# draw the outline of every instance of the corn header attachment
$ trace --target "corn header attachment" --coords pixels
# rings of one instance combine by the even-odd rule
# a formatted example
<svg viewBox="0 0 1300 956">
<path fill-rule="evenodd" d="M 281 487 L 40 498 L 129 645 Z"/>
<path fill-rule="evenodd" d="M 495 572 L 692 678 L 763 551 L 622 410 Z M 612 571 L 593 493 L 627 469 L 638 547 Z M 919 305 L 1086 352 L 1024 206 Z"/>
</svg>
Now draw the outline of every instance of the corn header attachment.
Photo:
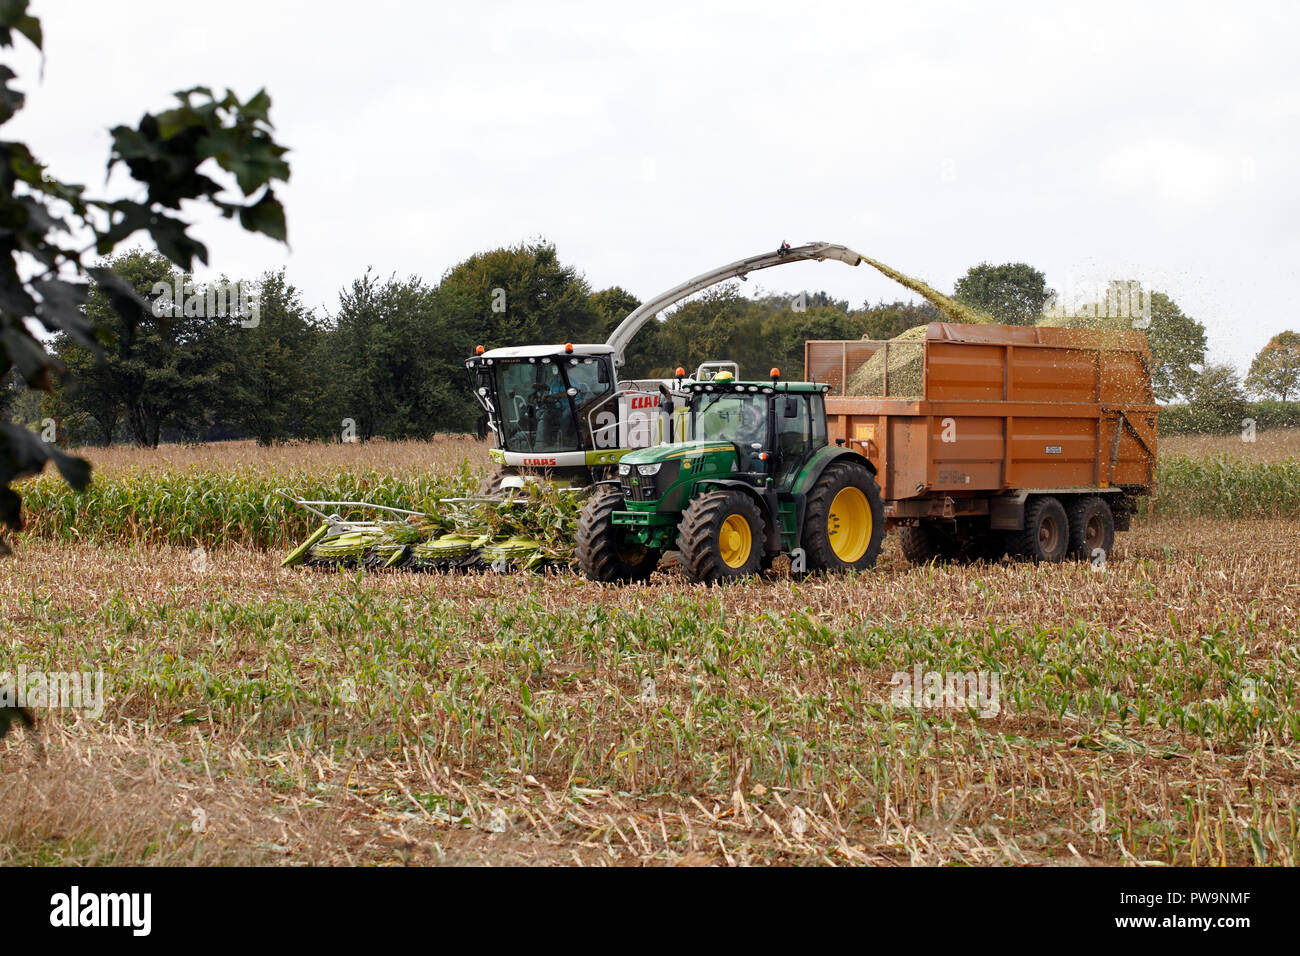
<svg viewBox="0 0 1300 956">
<path fill-rule="evenodd" d="M 519 570 L 542 571 L 571 567 L 575 561 L 572 545 L 564 531 L 566 512 L 575 513 L 578 505 L 571 493 L 530 483 L 521 489 L 511 488 L 502 496 L 482 496 L 439 499 L 437 512 L 430 513 L 358 501 L 305 500 L 281 491 L 282 496 L 321 520 L 320 526 L 282 560 L 282 567 L 304 566 L 331 569 L 365 568 L 370 570 L 457 571 L 489 570 L 502 573 Z"/>
</svg>

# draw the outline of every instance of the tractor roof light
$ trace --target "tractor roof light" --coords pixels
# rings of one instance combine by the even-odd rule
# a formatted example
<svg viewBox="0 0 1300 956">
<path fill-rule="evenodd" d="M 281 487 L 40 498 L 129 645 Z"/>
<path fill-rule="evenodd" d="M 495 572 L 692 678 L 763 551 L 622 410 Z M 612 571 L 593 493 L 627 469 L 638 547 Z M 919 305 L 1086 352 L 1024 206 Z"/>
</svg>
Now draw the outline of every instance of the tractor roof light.
<svg viewBox="0 0 1300 956">
<path fill-rule="evenodd" d="M 574 347 L 572 343 L 565 343 L 564 350 L 566 354 L 572 353 L 574 351 Z"/>
<path fill-rule="evenodd" d="M 771 378 L 774 383 L 781 377 L 780 368 L 772 367 L 769 374 Z"/>
<path fill-rule="evenodd" d="M 685 377 L 685 368 L 678 366 L 675 371 L 675 377 L 679 379 L 679 380 Z"/>
<path fill-rule="evenodd" d="M 485 351 L 484 346 L 478 344 L 475 348 L 475 355 L 483 355 Z"/>
</svg>

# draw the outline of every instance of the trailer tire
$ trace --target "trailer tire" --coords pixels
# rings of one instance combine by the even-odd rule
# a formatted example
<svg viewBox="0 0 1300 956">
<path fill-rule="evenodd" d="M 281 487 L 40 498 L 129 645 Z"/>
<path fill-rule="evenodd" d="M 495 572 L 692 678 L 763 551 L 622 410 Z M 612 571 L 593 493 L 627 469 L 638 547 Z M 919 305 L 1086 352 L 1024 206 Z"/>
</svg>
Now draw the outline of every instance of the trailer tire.
<svg viewBox="0 0 1300 956">
<path fill-rule="evenodd" d="M 606 487 L 598 490 L 583 506 L 577 526 L 576 551 L 580 565 L 589 580 L 601 582 L 621 582 L 642 581 L 650 577 L 658 565 L 661 554 L 660 550 L 625 540 L 625 534 L 612 520 L 613 512 L 622 509 L 624 502 L 623 494 L 614 489 Z"/>
<path fill-rule="evenodd" d="M 1067 556 L 1069 544 L 1069 522 L 1064 508 L 1057 498 L 1050 496 L 1037 496 L 1029 499 L 1025 506 L 1023 530 L 1009 533 L 1007 541 L 1009 551 L 1014 557 L 1035 562 L 1060 562 Z"/>
<path fill-rule="evenodd" d="M 874 566 L 882 548 L 884 532 L 884 506 L 879 486 L 868 469 L 853 462 L 841 460 L 827 466 L 808 495 L 802 539 L 807 556 L 807 566 L 810 571 L 838 571 L 861 570 Z"/>
<path fill-rule="evenodd" d="M 1070 556 L 1080 560 L 1091 560 L 1095 550 L 1100 549 L 1105 560 L 1114 548 L 1115 530 L 1115 519 L 1108 502 L 1100 496 L 1090 495 L 1074 500 L 1067 509 L 1069 525 L 1069 546 Z"/>
<path fill-rule="evenodd" d="M 898 529 L 900 546 L 906 559 L 912 564 L 921 565 L 934 561 L 943 562 L 956 560 L 961 554 L 956 541 L 927 521 L 915 526 L 906 526 Z"/>
<path fill-rule="evenodd" d="M 764 518 L 756 502 L 743 491 L 716 490 L 699 494 L 689 502 L 683 514 L 677 538 L 684 574 L 693 583 L 709 583 L 758 573 L 764 551 Z"/>
<path fill-rule="evenodd" d="M 980 560 L 990 563 L 998 563 L 1008 552 L 1007 536 L 1001 531 L 990 530 L 977 534 L 971 541 L 967 550 L 967 555 L 970 561 Z"/>
</svg>

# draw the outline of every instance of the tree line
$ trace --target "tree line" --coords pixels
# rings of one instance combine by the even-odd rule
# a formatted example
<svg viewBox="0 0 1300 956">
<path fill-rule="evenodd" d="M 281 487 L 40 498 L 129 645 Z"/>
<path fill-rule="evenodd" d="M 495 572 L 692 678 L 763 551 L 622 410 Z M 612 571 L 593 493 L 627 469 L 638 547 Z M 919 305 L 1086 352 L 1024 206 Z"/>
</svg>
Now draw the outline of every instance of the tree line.
<svg viewBox="0 0 1300 956">
<path fill-rule="evenodd" d="M 26 392 L 15 378 L 0 384 L 0 417 L 47 428 L 61 445 L 159 442 L 252 438 L 264 444 L 288 440 L 413 439 L 441 432 L 481 432 L 486 422 L 470 394 L 463 362 L 476 346 L 602 341 L 640 301 L 620 286 L 594 290 L 576 268 L 561 261 L 553 244 L 538 240 L 476 254 L 447 271 L 438 282 L 365 273 L 344 289 L 332 314 L 309 308 L 284 271 L 269 272 L 250 282 L 197 284 L 156 251 L 134 250 L 115 256 L 104 264 L 150 304 L 149 310 L 118 311 L 110 288 L 94 283 L 82 311 L 103 353 L 97 356 L 73 335 L 57 335 L 52 348 L 67 371 L 48 393 Z M 762 376 L 774 365 L 791 377 L 802 375 L 804 342 L 809 339 L 885 339 L 942 317 L 933 306 L 902 301 L 852 306 L 823 292 L 745 296 L 736 282 L 716 286 L 646 326 L 628 348 L 627 377 L 665 377 L 709 359 L 734 359 L 745 375 Z M 1278 334 L 1261 350 L 1243 384 L 1233 368 L 1206 362 L 1206 330 L 1165 294 L 1151 293 L 1149 338 L 1157 398 L 1213 407 L 1218 418 L 1237 414 L 1247 392 L 1285 402 L 1300 393 L 1300 334 Z M 954 296 L 1011 325 L 1038 322 L 1052 295 L 1042 273 L 1025 264 L 973 266 L 956 285 Z"/>
</svg>

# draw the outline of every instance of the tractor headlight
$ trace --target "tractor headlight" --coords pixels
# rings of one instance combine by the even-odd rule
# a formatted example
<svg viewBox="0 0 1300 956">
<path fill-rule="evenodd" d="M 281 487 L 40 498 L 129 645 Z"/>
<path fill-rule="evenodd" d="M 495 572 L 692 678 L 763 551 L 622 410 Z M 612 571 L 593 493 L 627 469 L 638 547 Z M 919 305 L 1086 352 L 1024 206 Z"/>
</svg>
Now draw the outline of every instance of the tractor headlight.
<svg viewBox="0 0 1300 956">
<path fill-rule="evenodd" d="M 647 477 L 655 475 L 660 471 L 663 463 L 644 464 L 637 465 L 637 471 L 639 475 Z"/>
<path fill-rule="evenodd" d="M 621 476 L 626 476 L 630 475 L 631 471 L 631 466 L 628 464 L 619 464 L 618 469 L 618 474 Z"/>
</svg>

